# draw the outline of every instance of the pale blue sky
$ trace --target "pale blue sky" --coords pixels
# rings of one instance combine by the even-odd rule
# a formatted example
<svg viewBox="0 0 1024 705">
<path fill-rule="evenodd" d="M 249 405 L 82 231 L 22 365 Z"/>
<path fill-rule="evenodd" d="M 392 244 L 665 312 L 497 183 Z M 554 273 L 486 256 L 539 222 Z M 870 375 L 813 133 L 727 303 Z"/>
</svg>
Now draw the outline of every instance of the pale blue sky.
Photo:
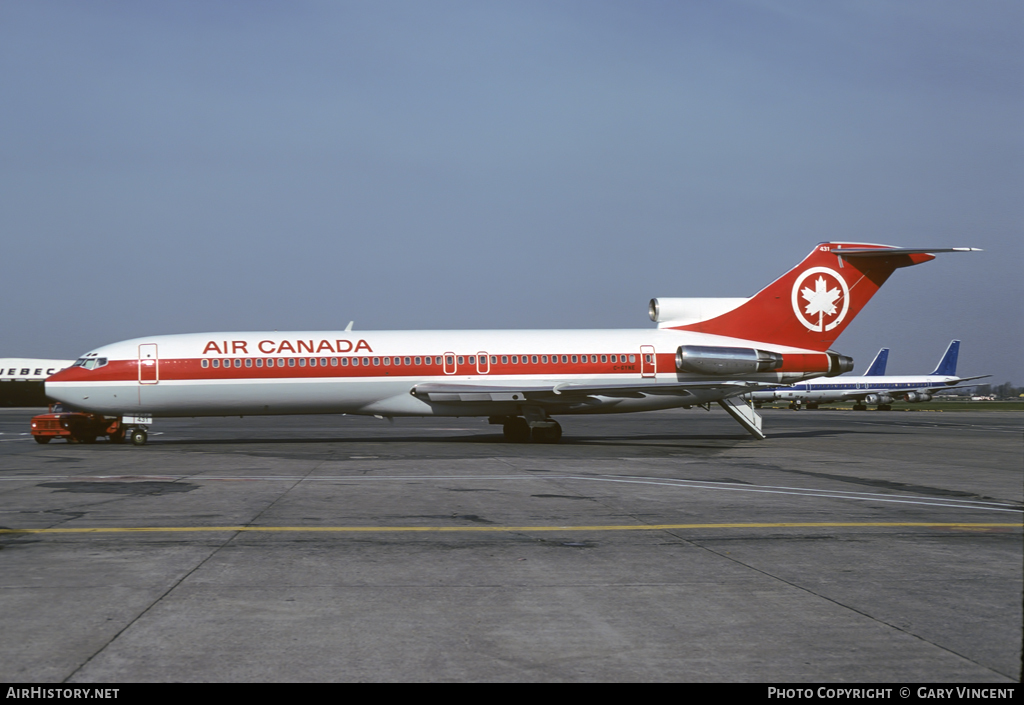
<svg viewBox="0 0 1024 705">
<path fill-rule="evenodd" d="M 896 274 L 834 346 L 864 368 L 879 347 L 891 347 L 890 373 L 928 373 L 951 338 L 963 339 L 960 372 L 1023 384 L 1024 6 L 1018 2 L 722 2 L 482 2 L 69 2 L 0 0 L 0 235 L 5 257 L 0 293 L 5 313 L 0 355 L 69 358 L 103 343 L 150 334 L 215 330 L 340 328 L 353 318 L 358 329 L 648 327 L 647 300 L 655 296 L 749 296 L 799 261 L 820 240 L 852 240 L 912 246 L 975 246 L 985 253 L 949 256 Z"/>
</svg>

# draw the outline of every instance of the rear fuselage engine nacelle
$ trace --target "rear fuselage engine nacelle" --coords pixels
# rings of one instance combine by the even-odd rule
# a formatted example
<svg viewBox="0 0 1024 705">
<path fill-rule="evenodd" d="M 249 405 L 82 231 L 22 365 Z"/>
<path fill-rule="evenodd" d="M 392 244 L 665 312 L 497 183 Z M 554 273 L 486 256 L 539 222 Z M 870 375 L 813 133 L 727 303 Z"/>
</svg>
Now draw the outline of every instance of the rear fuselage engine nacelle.
<svg viewBox="0 0 1024 705">
<path fill-rule="evenodd" d="M 699 374 L 728 375 L 740 375 L 770 372 L 781 367 L 783 363 L 783 354 L 749 348 L 687 345 L 678 347 L 676 355 L 676 367 L 678 371 Z"/>
</svg>

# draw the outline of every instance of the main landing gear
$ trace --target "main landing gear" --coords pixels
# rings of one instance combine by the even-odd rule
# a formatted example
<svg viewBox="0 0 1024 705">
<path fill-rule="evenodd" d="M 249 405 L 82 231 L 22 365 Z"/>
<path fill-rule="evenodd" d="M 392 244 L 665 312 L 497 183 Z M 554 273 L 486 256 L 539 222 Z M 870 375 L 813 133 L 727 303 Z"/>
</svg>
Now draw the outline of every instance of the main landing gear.
<svg viewBox="0 0 1024 705">
<path fill-rule="evenodd" d="M 493 424 L 502 424 L 504 437 L 507 441 L 515 443 L 558 443 L 562 435 L 562 430 L 559 423 L 549 418 L 542 420 L 530 421 L 522 417 L 517 416 L 513 417 L 492 417 L 488 420 Z"/>
</svg>

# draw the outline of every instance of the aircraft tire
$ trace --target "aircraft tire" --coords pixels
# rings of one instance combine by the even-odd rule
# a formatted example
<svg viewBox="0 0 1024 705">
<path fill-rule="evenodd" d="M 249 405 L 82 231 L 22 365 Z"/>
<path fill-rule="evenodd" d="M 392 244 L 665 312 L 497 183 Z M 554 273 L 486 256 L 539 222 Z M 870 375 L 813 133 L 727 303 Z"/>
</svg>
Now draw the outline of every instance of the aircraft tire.
<svg viewBox="0 0 1024 705">
<path fill-rule="evenodd" d="M 562 435 L 562 428 L 556 421 L 553 427 L 538 427 L 532 429 L 531 434 L 533 442 L 538 443 L 558 443 Z"/>
<path fill-rule="evenodd" d="M 503 431 L 505 439 L 510 442 L 519 443 L 524 443 L 529 442 L 531 435 L 531 431 L 529 426 L 525 419 L 521 417 L 511 417 L 503 426 Z"/>
<path fill-rule="evenodd" d="M 147 434 L 145 430 L 141 429 L 133 429 L 130 434 L 130 438 L 132 445 L 141 446 L 145 444 L 147 440 Z"/>
</svg>

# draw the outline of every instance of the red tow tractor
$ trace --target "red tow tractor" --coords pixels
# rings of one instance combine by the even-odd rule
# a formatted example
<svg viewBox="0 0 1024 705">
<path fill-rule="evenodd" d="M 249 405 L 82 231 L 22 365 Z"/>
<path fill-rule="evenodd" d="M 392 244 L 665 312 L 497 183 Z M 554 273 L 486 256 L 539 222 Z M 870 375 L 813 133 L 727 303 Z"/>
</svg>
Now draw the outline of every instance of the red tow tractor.
<svg viewBox="0 0 1024 705">
<path fill-rule="evenodd" d="M 51 439 L 61 437 L 66 439 L 68 443 L 95 443 L 98 436 L 106 436 L 111 443 L 123 443 L 125 439 L 125 430 L 119 419 L 83 412 L 65 410 L 62 404 L 56 403 L 49 406 L 49 412 L 33 417 L 31 423 L 31 432 L 36 442 L 42 444 L 48 443 Z"/>
</svg>

